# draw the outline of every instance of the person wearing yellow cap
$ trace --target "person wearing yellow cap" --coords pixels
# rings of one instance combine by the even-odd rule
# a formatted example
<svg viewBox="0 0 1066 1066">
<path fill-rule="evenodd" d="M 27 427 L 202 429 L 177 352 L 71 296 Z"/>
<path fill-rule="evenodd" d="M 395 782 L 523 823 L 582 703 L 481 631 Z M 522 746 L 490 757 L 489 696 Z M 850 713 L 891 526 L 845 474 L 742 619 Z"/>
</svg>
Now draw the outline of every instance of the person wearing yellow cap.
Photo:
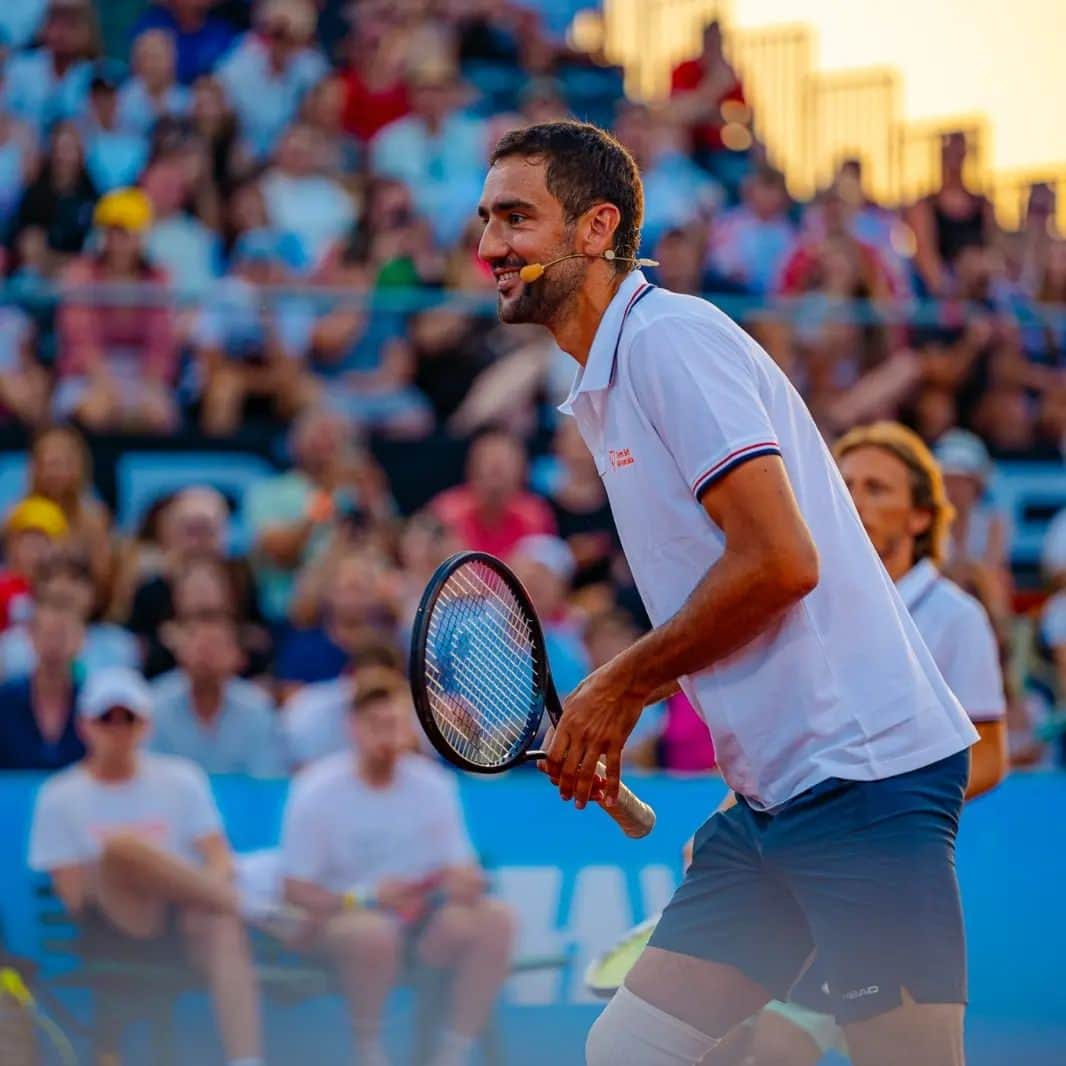
<svg viewBox="0 0 1066 1066">
<path fill-rule="evenodd" d="M 112 190 L 99 200 L 94 211 L 94 250 L 71 264 L 63 276 L 65 295 L 59 315 L 58 381 L 54 399 L 54 413 L 60 418 L 73 418 L 91 431 L 170 432 L 178 420 L 172 385 L 177 371 L 178 347 L 165 275 L 146 260 L 142 244 L 153 220 L 151 203 L 143 190 L 131 187 Z"/>
<path fill-rule="evenodd" d="M 7 629 L 9 625 L 27 620 L 31 604 L 30 595 L 32 582 L 40 566 L 50 554 L 55 543 L 68 535 L 68 525 L 62 510 L 53 502 L 41 496 L 31 496 L 24 499 L 9 512 L 3 526 L 5 567 L 0 572 L 0 630 Z"/>
</svg>

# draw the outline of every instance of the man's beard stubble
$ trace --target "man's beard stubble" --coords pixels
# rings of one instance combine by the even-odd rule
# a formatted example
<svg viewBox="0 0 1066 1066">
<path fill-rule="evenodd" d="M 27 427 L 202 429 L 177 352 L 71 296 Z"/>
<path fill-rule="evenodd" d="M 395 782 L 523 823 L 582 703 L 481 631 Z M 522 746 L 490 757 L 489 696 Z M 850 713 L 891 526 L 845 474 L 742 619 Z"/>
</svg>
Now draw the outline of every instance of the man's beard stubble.
<svg viewBox="0 0 1066 1066">
<path fill-rule="evenodd" d="M 498 314 L 501 321 L 507 324 L 536 324 L 548 327 L 553 321 L 557 321 L 583 283 L 588 267 L 588 260 L 582 258 L 565 261 L 547 269 L 539 279 L 531 283 L 522 283 L 523 287 L 517 299 L 505 304 L 502 297 L 498 297 Z M 546 262 L 554 259 L 555 255 L 547 257 Z"/>
</svg>

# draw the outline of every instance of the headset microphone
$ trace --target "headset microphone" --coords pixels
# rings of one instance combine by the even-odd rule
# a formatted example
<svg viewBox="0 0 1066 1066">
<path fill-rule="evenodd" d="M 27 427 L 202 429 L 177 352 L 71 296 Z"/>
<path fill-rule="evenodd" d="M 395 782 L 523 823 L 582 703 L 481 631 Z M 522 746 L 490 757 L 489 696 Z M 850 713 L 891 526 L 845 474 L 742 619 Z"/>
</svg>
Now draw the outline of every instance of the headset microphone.
<svg viewBox="0 0 1066 1066">
<path fill-rule="evenodd" d="M 545 264 L 537 263 L 528 264 L 519 270 L 519 276 L 521 281 L 528 284 L 537 281 L 549 267 L 568 259 L 583 257 L 599 258 L 599 256 L 586 255 L 586 253 L 572 253 L 560 257 Z M 613 250 L 609 249 L 602 254 L 602 258 L 611 262 L 617 261 L 634 263 L 638 266 L 659 266 L 658 260 L 643 258 L 634 258 L 617 256 Z"/>
</svg>

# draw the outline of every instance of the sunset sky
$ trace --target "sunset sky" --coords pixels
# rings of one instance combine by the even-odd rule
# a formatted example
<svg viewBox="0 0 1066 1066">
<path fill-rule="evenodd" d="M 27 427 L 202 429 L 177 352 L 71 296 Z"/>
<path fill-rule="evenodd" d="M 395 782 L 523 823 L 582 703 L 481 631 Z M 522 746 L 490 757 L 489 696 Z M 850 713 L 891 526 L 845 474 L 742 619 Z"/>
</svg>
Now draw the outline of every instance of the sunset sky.
<svg viewBox="0 0 1066 1066">
<path fill-rule="evenodd" d="M 818 44 L 816 67 L 824 71 L 866 66 L 896 66 L 904 77 L 904 117 L 914 121 L 961 113 L 984 112 L 993 124 L 993 167 L 1014 169 L 1066 163 L 1066 0 L 895 0 L 882 4 L 852 0 L 731 0 L 732 23 L 748 29 L 773 24 L 804 22 L 816 28 Z"/>
</svg>

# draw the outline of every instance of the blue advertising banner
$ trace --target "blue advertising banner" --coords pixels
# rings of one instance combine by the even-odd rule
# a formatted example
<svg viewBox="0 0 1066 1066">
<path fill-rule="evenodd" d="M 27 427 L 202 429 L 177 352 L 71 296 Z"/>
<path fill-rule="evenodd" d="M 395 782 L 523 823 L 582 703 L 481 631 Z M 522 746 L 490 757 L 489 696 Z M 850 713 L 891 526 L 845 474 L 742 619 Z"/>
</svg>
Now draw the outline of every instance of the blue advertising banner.
<svg viewBox="0 0 1066 1066">
<path fill-rule="evenodd" d="M 507 988 L 504 1018 L 511 1063 L 581 1063 L 583 1035 L 598 1009 L 581 984 L 586 964 L 631 925 L 663 906 L 679 878 L 681 845 L 720 801 L 725 788 L 719 779 L 635 775 L 629 783 L 657 809 L 658 825 L 649 838 L 636 842 L 626 839 L 603 813 L 593 808 L 581 813 L 555 799 L 547 782 L 531 771 L 490 779 L 463 779 L 462 792 L 471 834 L 500 894 L 519 914 L 521 954 L 569 953 L 571 964 L 558 970 L 513 978 Z M 990 1066 L 1011 1060 L 1039 1066 L 1061 1063 L 1066 1039 L 1066 982 L 1062 981 L 1066 942 L 1063 901 L 1066 867 L 1062 822 L 1066 808 L 1066 774 L 1019 774 L 966 810 L 958 847 L 969 938 L 971 1000 L 968 1025 L 971 1066 Z M 32 877 L 25 867 L 26 841 L 37 777 L 30 775 L 0 775 L 0 823 L 5 857 L 0 875 L 0 919 L 9 949 L 38 957 L 41 934 L 36 919 Z M 228 832 L 238 852 L 267 848 L 276 844 L 286 792 L 286 782 L 219 777 L 213 784 Z M 272 1047 L 287 1045 L 308 1020 L 298 1009 L 270 1021 Z M 344 1042 L 343 1013 L 333 1004 L 326 1025 Z M 302 1052 L 302 1066 L 318 1062 Z"/>
</svg>

